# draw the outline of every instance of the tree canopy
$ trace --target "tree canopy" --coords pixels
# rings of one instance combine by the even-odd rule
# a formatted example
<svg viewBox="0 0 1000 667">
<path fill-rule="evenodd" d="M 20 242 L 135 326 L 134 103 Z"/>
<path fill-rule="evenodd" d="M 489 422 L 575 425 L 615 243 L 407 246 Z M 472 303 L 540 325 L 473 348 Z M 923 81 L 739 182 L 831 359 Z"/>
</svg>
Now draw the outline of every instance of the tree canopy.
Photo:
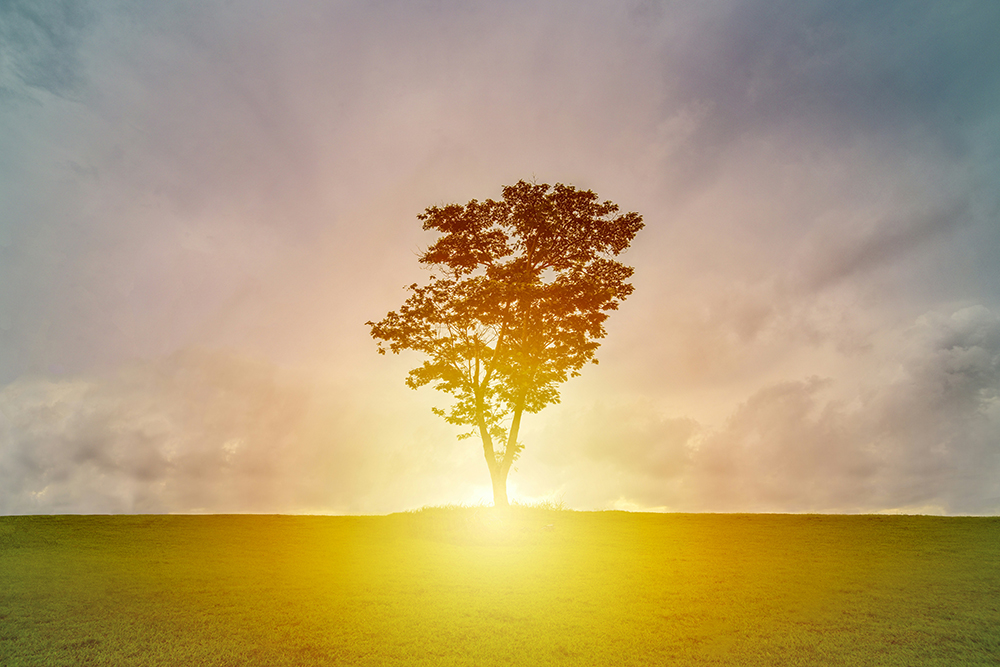
<svg viewBox="0 0 1000 667">
<path fill-rule="evenodd" d="M 506 481 L 509 469 L 523 447 L 517 438 L 523 412 L 535 413 L 560 399 L 559 385 L 575 375 L 589 362 L 597 363 L 595 353 L 606 334 L 604 321 L 634 289 L 628 281 L 634 270 L 614 259 L 627 248 L 644 223 L 637 212 L 620 214 L 617 204 L 600 200 L 594 192 L 567 186 L 522 182 L 502 188 L 502 199 L 429 207 L 419 217 L 425 230 L 440 234 L 418 259 L 433 272 L 425 285 L 411 284 L 405 304 L 378 322 L 367 322 L 380 353 L 414 350 L 427 356 L 420 366 L 410 371 L 405 383 L 415 389 L 427 384 L 456 398 L 448 410 L 433 409 L 450 423 L 473 428 L 459 437 L 480 435 L 497 506 L 507 506 Z"/>
</svg>

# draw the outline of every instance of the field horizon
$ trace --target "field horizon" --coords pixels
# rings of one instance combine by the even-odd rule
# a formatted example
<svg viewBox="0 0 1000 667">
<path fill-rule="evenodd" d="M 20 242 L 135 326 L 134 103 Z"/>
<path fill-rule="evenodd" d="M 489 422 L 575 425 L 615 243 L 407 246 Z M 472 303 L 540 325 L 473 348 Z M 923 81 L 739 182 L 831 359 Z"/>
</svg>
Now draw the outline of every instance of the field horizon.
<svg viewBox="0 0 1000 667">
<path fill-rule="evenodd" d="M 1000 517 L 909 515 L 660 513 L 570 510 L 548 507 L 432 507 L 386 515 L 183 514 L 142 515 L 29 515 L 0 517 L 0 665 L 488 665 L 605 664 L 628 665 L 985 665 L 1000 662 Z"/>
</svg>

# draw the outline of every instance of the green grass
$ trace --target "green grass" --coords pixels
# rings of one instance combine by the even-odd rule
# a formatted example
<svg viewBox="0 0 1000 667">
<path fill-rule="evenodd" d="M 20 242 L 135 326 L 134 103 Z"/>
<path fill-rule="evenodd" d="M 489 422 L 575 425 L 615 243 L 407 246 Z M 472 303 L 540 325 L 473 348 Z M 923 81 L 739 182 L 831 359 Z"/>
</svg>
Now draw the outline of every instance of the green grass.
<svg viewBox="0 0 1000 667">
<path fill-rule="evenodd" d="M 505 515 L 486 508 L 442 508 L 380 517 L 226 516 L 68 516 L 0 517 L 0 665 L 687 665 L 1000 665 L 1000 518 L 797 515 L 711 515 L 590 513 L 516 507 Z"/>
</svg>

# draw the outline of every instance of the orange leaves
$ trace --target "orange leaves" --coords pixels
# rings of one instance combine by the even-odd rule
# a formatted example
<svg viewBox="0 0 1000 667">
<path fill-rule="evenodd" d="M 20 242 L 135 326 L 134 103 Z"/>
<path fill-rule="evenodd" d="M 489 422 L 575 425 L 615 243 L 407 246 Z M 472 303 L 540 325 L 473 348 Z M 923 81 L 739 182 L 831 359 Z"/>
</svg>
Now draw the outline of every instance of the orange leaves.
<svg viewBox="0 0 1000 667">
<path fill-rule="evenodd" d="M 505 439 L 512 427 L 507 460 L 522 448 L 515 438 L 521 411 L 535 412 L 559 400 L 558 386 L 595 358 L 607 317 L 634 289 L 628 282 L 634 270 L 613 259 L 627 248 L 644 223 L 638 213 L 619 214 L 618 205 L 571 186 L 521 182 L 503 188 L 503 199 L 428 207 L 419 217 L 425 230 L 441 234 L 418 259 L 444 278 L 432 275 L 425 286 L 412 285 L 405 303 L 378 323 L 367 322 L 380 353 L 413 350 L 427 355 L 422 365 L 410 371 L 405 383 L 414 388 L 430 384 L 457 399 L 448 411 L 434 410 L 452 424 L 477 426 L 488 450 L 492 452 L 491 438 Z"/>
</svg>

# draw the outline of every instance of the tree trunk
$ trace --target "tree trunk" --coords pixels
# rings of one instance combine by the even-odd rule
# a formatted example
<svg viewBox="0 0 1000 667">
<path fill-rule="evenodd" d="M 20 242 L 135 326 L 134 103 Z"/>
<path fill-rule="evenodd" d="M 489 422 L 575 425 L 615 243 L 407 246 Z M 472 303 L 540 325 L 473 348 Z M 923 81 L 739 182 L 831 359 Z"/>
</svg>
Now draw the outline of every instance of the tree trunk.
<svg viewBox="0 0 1000 667">
<path fill-rule="evenodd" d="M 491 436 L 483 415 L 483 401 L 481 396 L 477 391 L 476 402 L 477 420 L 483 447 L 484 455 L 490 473 L 493 490 L 495 507 L 509 507 L 508 498 L 506 492 L 506 485 L 507 469 L 497 460 Z"/>
<path fill-rule="evenodd" d="M 484 408 L 482 396 L 477 391 L 476 400 L 476 411 L 477 421 L 483 445 L 484 456 L 490 473 L 494 499 L 494 507 L 501 508 L 509 508 L 509 501 L 506 488 L 507 477 L 513 462 L 516 449 L 520 423 L 524 408 L 525 399 L 523 393 L 515 405 L 513 417 L 502 461 L 497 460 L 492 438 L 484 417 Z"/>
<path fill-rule="evenodd" d="M 493 490 L 494 502 L 494 507 L 499 508 L 505 508 L 509 507 L 509 503 L 506 488 L 506 480 L 508 470 L 500 466 L 492 466 L 490 470 Z"/>
<path fill-rule="evenodd" d="M 508 436 L 508 441 L 506 445 L 503 460 L 498 463 L 488 461 L 490 469 L 494 495 L 494 506 L 506 508 L 509 504 L 506 488 L 507 477 L 515 456 L 520 423 L 523 410 L 524 401 L 523 396 L 515 407 L 514 414 Z"/>
</svg>

